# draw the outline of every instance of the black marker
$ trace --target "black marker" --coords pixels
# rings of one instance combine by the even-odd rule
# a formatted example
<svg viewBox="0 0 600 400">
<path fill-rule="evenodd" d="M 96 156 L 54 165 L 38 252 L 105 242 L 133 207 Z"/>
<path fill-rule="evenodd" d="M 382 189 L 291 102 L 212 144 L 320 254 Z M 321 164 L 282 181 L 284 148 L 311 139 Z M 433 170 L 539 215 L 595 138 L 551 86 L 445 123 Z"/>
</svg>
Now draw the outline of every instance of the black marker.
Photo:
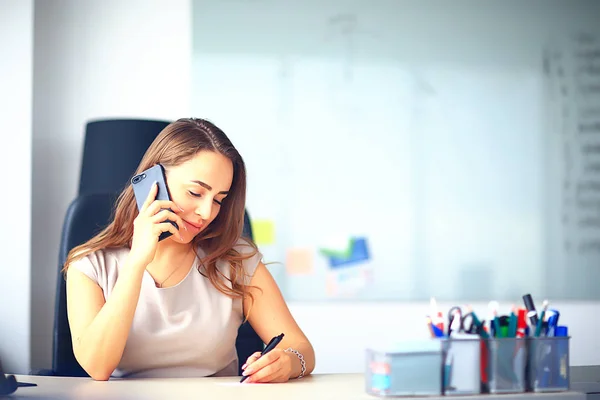
<svg viewBox="0 0 600 400">
<path fill-rule="evenodd" d="M 526 308 L 528 312 L 527 315 L 529 316 L 530 320 L 532 326 L 537 326 L 538 318 L 537 312 L 534 304 L 532 296 L 530 294 L 526 294 L 523 296 L 523 300 Z"/>
<path fill-rule="evenodd" d="M 283 332 L 282 334 L 279 335 L 272 338 L 265 348 L 261 353 L 261 357 L 266 354 L 272 350 L 280 343 L 284 336 Z M 244 382 L 249 376 L 248 374 L 247 376 L 243 376 L 240 381 L 240 383 Z"/>
</svg>

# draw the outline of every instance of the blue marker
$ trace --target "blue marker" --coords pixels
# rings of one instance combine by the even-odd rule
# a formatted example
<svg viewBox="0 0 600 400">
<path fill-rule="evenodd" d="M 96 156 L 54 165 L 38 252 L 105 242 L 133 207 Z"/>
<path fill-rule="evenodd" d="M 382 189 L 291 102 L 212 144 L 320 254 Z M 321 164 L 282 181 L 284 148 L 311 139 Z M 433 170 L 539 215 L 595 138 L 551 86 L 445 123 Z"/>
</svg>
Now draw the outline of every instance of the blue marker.
<svg viewBox="0 0 600 400">
<path fill-rule="evenodd" d="M 436 326 L 437 325 L 432 324 L 432 329 L 434 333 L 435 337 L 436 337 L 440 338 L 445 336 L 443 330 L 442 330 Z"/>
<path fill-rule="evenodd" d="M 557 326 L 555 329 L 555 336 L 558 337 L 567 337 L 568 335 L 568 327 L 566 326 Z"/>
<path fill-rule="evenodd" d="M 546 334 L 548 336 L 556 336 L 556 327 L 558 326 L 558 322 L 560 315 L 560 314 L 557 310 L 553 309 L 552 310 L 548 310 L 550 315 L 548 319 L 548 326 Z"/>
</svg>

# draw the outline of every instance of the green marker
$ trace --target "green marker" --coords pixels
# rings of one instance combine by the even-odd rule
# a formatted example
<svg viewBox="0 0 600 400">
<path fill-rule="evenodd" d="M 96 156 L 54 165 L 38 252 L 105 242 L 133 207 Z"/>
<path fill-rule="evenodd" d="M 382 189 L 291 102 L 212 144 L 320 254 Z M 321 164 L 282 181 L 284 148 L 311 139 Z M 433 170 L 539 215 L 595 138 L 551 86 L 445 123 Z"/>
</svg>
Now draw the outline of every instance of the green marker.
<svg viewBox="0 0 600 400">
<path fill-rule="evenodd" d="M 508 337 L 516 337 L 517 329 L 517 318 L 515 310 L 516 312 L 516 308 L 513 304 L 511 311 L 509 322 Z"/>
</svg>

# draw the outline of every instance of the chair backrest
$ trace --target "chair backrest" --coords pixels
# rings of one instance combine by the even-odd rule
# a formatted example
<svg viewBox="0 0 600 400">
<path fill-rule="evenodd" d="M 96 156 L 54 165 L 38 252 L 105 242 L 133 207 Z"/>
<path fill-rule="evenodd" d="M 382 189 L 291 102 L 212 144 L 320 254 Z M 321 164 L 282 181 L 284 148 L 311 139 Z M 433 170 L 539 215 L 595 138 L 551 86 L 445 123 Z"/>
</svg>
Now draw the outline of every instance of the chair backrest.
<svg viewBox="0 0 600 400">
<path fill-rule="evenodd" d="M 59 251 L 59 271 L 61 270 L 69 251 L 76 246 L 85 242 L 101 230 L 111 221 L 113 208 L 116 198 L 115 194 L 91 194 L 79 196 L 71 203 L 65 216 Z M 71 337 L 66 308 L 66 284 L 63 274 L 59 272 L 57 280 L 53 342 L 53 363 L 52 374 L 60 376 L 89 376 L 78 363 L 73 354 Z M 252 353 L 263 350 L 264 343 L 247 322 L 240 326 L 236 343 L 236 348 L 241 366 Z M 246 212 L 244 219 L 244 235 L 253 239 L 249 216 Z M 238 372 L 241 376 L 241 368 Z"/>
<path fill-rule="evenodd" d="M 66 299 L 66 284 L 62 270 L 68 254 L 71 249 L 87 241 L 97 233 L 110 222 L 111 214 L 115 199 L 114 195 L 104 194 L 92 194 L 77 197 L 70 205 L 64 220 L 59 251 L 59 272 L 57 280 L 57 288 L 55 304 L 55 313 L 53 343 L 53 374 L 61 376 L 89 376 L 78 363 L 74 356 L 72 348 L 72 342 L 67 314 Z"/>
<path fill-rule="evenodd" d="M 86 125 L 79 184 L 79 195 L 95 193 L 118 193 L 128 184 L 144 154 L 160 132 L 168 125 L 170 121 L 135 119 L 102 119 L 88 122 Z"/>
</svg>

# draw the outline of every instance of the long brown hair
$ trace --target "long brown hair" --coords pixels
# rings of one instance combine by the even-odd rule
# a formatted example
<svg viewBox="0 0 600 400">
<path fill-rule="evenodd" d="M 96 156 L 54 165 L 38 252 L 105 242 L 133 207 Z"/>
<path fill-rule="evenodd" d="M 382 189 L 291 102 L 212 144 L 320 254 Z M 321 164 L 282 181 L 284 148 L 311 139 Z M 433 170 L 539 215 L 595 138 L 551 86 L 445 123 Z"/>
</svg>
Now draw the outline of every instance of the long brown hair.
<svg viewBox="0 0 600 400">
<path fill-rule="evenodd" d="M 233 178 L 229 195 L 223 200 L 219 214 L 208 227 L 193 239 L 192 243 L 194 250 L 201 245 L 207 256 L 202 260 L 200 270 L 221 293 L 234 298 L 241 297 L 248 293 L 242 261 L 255 255 L 258 250 L 251 240 L 247 240 L 250 251 L 243 254 L 233 249 L 243 232 L 246 192 L 246 173 L 244 161 L 225 133 L 209 121 L 195 118 L 176 120 L 164 128 L 147 150 L 136 171 L 136 175 L 159 163 L 166 168 L 179 165 L 194 157 L 197 153 L 204 150 L 217 152 L 228 158 L 233 163 Z M 67 270 L 72 263 L 98 250 L 109 248 L 130 247 L 133 235 L 133 223 L 138 211 L 132 187 L 128 185 L 121 193 L 117 200 L 114 211 L 114 219 L 107 227 L 87 242 L 74 248 L 69 252 L 63 271 Z M 230 277 L 225 276 L 215 265 L 219 259 L 229 263 L 231 267 Z"/>
</svg>

